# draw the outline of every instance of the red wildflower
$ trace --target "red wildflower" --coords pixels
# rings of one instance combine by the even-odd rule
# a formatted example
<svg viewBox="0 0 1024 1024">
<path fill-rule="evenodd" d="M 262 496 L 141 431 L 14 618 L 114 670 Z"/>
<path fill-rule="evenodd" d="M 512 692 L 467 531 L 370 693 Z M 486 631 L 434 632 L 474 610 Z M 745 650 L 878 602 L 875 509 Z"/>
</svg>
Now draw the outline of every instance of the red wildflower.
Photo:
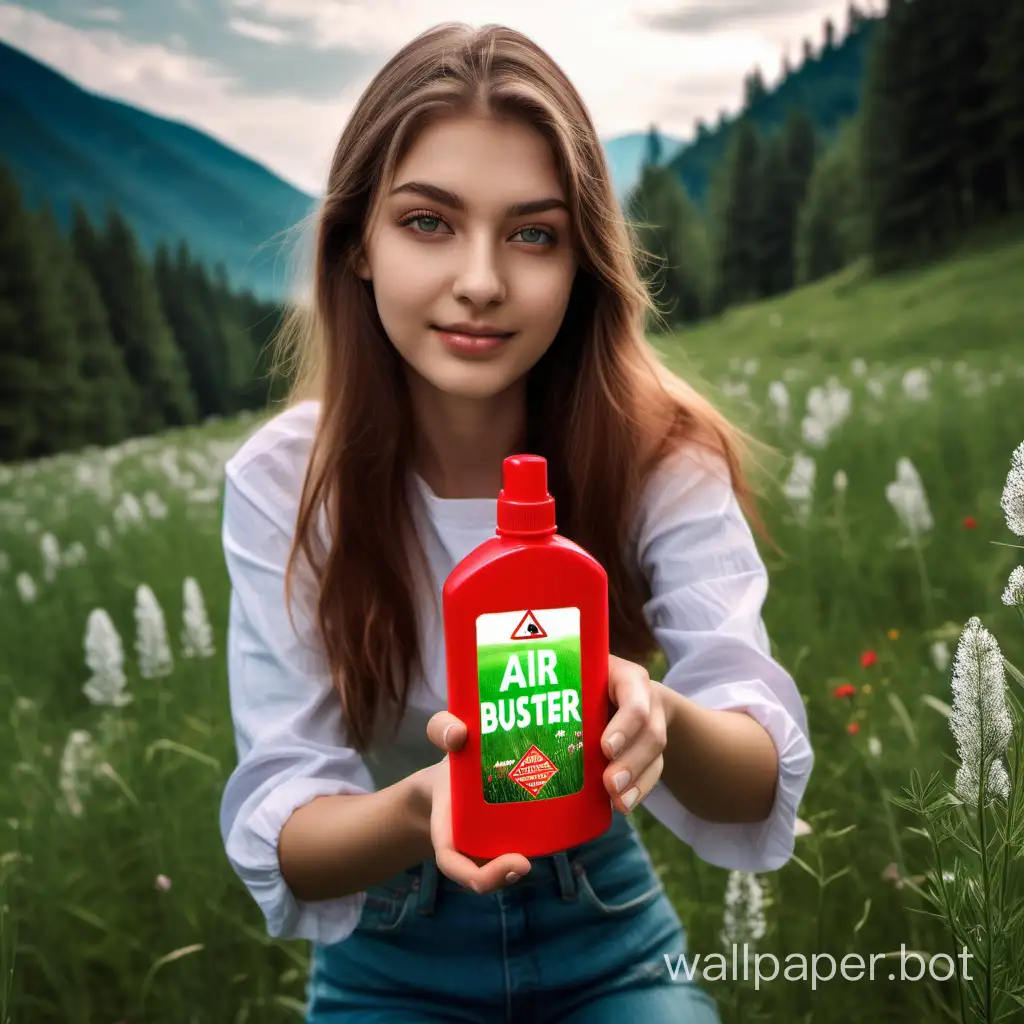
<svg viewBox="0 0 1024 1024">
<path fill-rule="evenodd" d="M 860 726 L 858 722 L 850 722 L 847 727 L 847 732 L 852 735 L 858 733 L 860 729 Z"/>
<path fill-rule="evenodd" d="M 860 663 L 862 667 L 867 668 L 873 665 L 877 662 L 877 653 L 873 650 L 865 650 L 860 657 Z"/>
<path fill-rule="evenodd" d="M 967 516 L 962 520 L 962 524 L 964 528 L 969 530 L 974 529 L 977 525 L 977 520 L 972 516 Z"/>
<path fill-rule="evenodd" d="M 856 689 L 854 685 L 850 683 L 843 683 L 834 689 L 833 696 L 836 698 L 852 697 L 856 695 Z"/>
<path fill-rule="evenodd" d="M 487 780 L 489 782 L 491 782 L 493 778 L 493 774 L 489 774 Z"/>
</svg>

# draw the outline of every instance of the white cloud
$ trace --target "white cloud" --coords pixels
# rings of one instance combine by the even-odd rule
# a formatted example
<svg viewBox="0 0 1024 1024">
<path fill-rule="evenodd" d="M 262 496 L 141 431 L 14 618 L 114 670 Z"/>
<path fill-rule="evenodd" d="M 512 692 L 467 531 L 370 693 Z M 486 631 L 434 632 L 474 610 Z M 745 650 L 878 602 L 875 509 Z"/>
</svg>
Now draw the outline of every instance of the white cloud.
<svg viewBox="0 0 1024 1024">
<path fill-rule="evenodd" d="M 659 32 L 648 27 L 645 20 L 659 11 L 627 0 L 559 0 L 433 0 L 428 6 L 420 0 L 377 0 L 373 3 L 324 3 L 320 0 L 234 0 L 235 8 L 304 29 L 302 33 L 309 44 L 322 49 L 341 45 L 394 52 L 422 30 L 444 21 L 466 21 L 471 24 L 500 23 L 524 32 L 554 57 L 579 89 L 603 137 L 643 129 L 653 119 L 669 134 L 690 135 L 697 116 L 713 120 L 721 107 L 734 108 L 741 99 L 743 76 L 759 64 L 768 80 L 775 78 L 786 42 L 797 53 L 803 35 L 820 41 L 823 18 L 830 16 L 843 26 L 847 0 L 782 0 L 756 20 L 747 9 L 736 23 L 711 35 Z M 665 11 L 680 6 L 670 1 Z"/>
<path fill-rule="evenodd" d="M 260 23 L 240 18 L 231 18 L 227 26 L 234 32 L 256 40 L 273 44 L 282 44 L 290 41 L 291 35 L 279 26 Z"/>
<path fill-rule="evenodd" d="M 582 94 L 602 137 L 643 129 L 653 120 L 668 134 L 690 137 L 696 117 L 713 121 L 720 109 L 735 109 L 741 98 L 743 76 L 758 64 L 770 82 L 776 77 L 784 47 L 798 55 L 803 36 L 820 42 L 823 18 L 830 15 L 841 29 L 845 24 L 846 0 L 809 0 L 801 11 L 789 0 L 759 20 L 747 17 L 710 34 L 656 32 L 645 24 L 653 9 L 625 0 L 430 0 L 384 0 L 338 3 L 315 0 L 233 0 L 234 29 L 270 42 L 299 41 L 316 50 L 347 47 L 392 53 L 429 26 L 447 20 L 506 24 L 529 35 L 559 63 Z M 61 70 L 84 87 L 195 125 L 272 167 L 280 175 L 311 192 L 320 192 L 336 140 L 369 75 L 327 101 L 314 101 L 288 94 L 252 96 L 217 63 L 192 57 L 181 45 L 132 43 L 107 26 L 78 30 L 45 16 L 0 0 L 0 37 Z M 680 5 L 664 0 L 662 14 Z"/>
<path fill-rule="evenodd" d="M 96 21 L 112 23 L 120 22 L 123 18 L 123 12 L 117 8 L 111 7 L 100 7 L 91 9 L 86 12 L 86 17 Z"/>
</svg>

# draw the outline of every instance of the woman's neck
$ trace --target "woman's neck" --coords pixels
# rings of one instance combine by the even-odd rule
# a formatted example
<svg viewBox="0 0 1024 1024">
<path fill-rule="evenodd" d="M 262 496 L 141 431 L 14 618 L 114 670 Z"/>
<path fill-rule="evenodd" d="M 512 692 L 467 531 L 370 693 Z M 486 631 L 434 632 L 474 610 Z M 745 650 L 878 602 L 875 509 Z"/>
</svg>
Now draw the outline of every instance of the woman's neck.
<svg viewBox="0 0 1024 1024">
<path fill-rule="evenodd" d="M 416 426 L 416 450 L 414 456 L 414 467 L 437 496 L 444 498 L 496 498 L 502 485 L 502 465 L 504 458 L 517 452 L 523 437 L 525 422 L 525 389 L 520 385 L 487 399 L 446 395 L 421 383 L 421 387 L 412 389 L 413 409 Z"/>
</svg>

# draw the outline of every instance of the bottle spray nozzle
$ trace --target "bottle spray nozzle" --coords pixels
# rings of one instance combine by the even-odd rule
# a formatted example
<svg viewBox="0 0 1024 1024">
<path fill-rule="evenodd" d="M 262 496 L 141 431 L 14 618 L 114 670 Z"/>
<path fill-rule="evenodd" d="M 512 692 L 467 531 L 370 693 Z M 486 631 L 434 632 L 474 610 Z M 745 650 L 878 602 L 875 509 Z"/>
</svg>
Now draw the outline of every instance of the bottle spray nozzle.
<svg viewBox="0 0 1024 1024">
<path fill-rule="evenodd" d="M 554 533 L 556 529 L 554 500 L 548 492 L 546 458 L 534 455 L 514 455 L 506 458 L 503 463 L 503 486 L 497 502 L 497 534 L 502 535 L 541 535 Z"/>
</svg>

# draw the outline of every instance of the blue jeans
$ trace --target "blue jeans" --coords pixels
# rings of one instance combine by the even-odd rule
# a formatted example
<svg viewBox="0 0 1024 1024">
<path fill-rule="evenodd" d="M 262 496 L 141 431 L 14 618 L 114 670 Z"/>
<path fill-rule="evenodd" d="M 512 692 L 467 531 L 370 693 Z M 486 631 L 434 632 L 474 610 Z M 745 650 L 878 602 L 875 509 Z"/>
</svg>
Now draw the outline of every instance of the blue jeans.
<svg viewBox="0 0 1024 1024">
<path fill-rule="evenodd" d="M 313 948 L 306 1024 L 428 1024 L 435 1021 L 468 1024 L 609 1024 L 633 1020 L 651 1024 L 721 1024 L 713 1000 L 680 969 L 673 981 L 665 959 L 674 967 L 686 949 L 684 930 L 630 818 L 614 811 L 612 826 L 599 838 L 550 857 L 533 858 L 531 871 L 514 886 L 478 896 L 439 873 L 433 858 L 368 891 L 364 911 L 356 930 L 342 942 Z"/>
</svg>

